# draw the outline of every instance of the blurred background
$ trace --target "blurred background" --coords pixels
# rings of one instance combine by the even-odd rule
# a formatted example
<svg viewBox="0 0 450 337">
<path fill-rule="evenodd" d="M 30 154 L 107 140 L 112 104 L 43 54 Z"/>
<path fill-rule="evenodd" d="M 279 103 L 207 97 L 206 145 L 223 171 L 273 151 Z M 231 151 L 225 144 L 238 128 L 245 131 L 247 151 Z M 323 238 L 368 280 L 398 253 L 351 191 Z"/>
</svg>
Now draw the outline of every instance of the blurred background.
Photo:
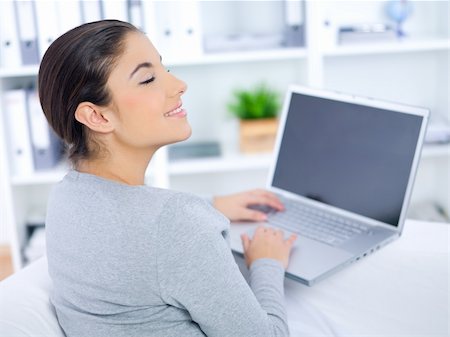
<svg viewBox="0 0 450 337">
<path fill-rule="evenodd" d="M 12 256 L 12 265 L 0 264 L 3 274 L 19 268 L 45 253 L 45 215 L 46 201 L 51 187 L 63 177 L 68 168 L 61 145 L 46 124 L 36 94 L 36 80 L 40 59 L 52 41 L 67 30 L 80 24 L 105 18 L 113 18 L 131 22 L 147 34 L 159 51 L 167 68 L 189 85 L 183 100 L 194 132 L 186 143 L 173 145 L 160 150 L 148 170 L 148 184 L 208 195 L 231 193 L 265 186 L 271 160 L 276 121 L 288 85 L 297 84 L 425 107 L 431 109 L 431 119 L 413 193 L 409 218 L 448 222 L 450 207 L 450 116 L 449 112 L 450 10 L 449 1 L 409 1 L 401 0 L 381 1 L 314 1 L 302 0 L 246 1 L 32 0 L 1 0 L 0 8 L 0 257 Z"/>
</svg>

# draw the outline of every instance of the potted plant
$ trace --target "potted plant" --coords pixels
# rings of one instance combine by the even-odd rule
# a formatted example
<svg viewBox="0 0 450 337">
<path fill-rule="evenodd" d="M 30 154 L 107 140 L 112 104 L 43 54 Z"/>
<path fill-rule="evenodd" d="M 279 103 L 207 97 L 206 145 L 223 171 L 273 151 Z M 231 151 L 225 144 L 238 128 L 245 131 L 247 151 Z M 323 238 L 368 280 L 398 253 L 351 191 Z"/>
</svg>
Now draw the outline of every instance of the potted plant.
<svg viewBox="0 0 450 337">
<path fill-rule="evenodd" d="M 252 89 L 247 90 L 239 89 L 234 91 L 232 101 L 228 104 L 228 108 L 231 113 L 240 120 L 240 150 L 243 152 L 267 152 L 273 149 L 276 134 L 278 126 L 277 116 L 280 108 L 280 101 L 279 94 L 263 83 L 257 85 Z"/>
</svg>

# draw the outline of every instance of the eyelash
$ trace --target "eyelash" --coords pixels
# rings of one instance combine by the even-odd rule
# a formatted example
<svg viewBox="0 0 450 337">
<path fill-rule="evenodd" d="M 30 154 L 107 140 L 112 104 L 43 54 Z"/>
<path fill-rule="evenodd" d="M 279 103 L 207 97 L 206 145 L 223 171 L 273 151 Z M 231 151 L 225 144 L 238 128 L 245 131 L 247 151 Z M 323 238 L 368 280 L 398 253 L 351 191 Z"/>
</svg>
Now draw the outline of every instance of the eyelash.
<svg viewBox="0 0 450 337">
<path fill-rule="evenodd" d="M 155 77 L 153 77 L 149 78 L 149 79 L 139 83 L 142 85 L 147 85 L 154 81 L 155 79 Z M 170 73 L 170 69 L 166 69 L 166 71 Z"/>
<path fill-rule="evenodd" d="M 149 79 L 139 83 L 142 85 L 147 85 L 154 81 L 155 79 L 155 77 L 153 77 L 149 78 Z"/>
</svg>

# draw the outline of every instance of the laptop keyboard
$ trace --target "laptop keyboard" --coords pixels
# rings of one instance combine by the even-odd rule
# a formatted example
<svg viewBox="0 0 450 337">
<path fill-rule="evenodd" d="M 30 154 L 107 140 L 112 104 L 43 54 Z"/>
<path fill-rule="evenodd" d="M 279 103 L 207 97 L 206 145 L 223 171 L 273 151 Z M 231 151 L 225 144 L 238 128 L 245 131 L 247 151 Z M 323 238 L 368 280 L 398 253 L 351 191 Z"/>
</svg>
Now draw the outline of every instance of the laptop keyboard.
<svg viewBox="0 0 450 337">
<path fill-rule="evenodd" d="M 282 200 L 287 211 L 277 212 L 273 210 L 268 212 L 268 222 L 287 231 L 299 234 L 308 238 L 315 240 L 334 246 L 339 245 L 350 239 L 356 235 L 369 231 L 369 227 L 357 221 L 336 215 L 284 198 Z"/>
</svg>

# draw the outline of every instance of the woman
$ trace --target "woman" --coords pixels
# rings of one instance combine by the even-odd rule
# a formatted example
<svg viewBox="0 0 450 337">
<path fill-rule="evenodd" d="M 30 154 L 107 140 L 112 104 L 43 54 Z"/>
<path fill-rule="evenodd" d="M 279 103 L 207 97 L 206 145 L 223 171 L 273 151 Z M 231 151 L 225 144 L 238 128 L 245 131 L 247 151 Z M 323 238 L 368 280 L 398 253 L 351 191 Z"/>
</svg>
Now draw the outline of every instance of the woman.
<svg viewBox="0 0 450 337">
<path fill-rule="evenodd" d="M 264 215 L 249 209 L 247 205 L 260 203 L 283 209 L 277 198 L 267 192 L 255 191 L 214 199 L 214 205 L 222 214 L 205 201 L 193 195 L 144 186 L 145 170 L 155 151 L 162 146 L 187 139 L 191 133 L 181 98 L 187 88 L 186 84 L 167 72 L 161 63 L 161 57 L 146 36 L 128 23 L 112 20 L 84 24 L 64 34 L 51 45 L 43 58 L 39 72 L 39 92 L 42 108 L 51 126 L 66 143 L 74 167 L 54 189 L 49 199 L 46 222 L 49 271 L 54 286 L 51 296 L 60 323 L 67 336 L 255 336 L 288 335 L 285 310 L 283 306 L 283 276 L 295 235 L 284 241 L 282 232 L 260 227 L 253 238 L 242 237 L 247 265 L 250 269 L 250 288 L 240 273 L 228 246 L 229 219 L 261 220 Z"/>
</svg>

